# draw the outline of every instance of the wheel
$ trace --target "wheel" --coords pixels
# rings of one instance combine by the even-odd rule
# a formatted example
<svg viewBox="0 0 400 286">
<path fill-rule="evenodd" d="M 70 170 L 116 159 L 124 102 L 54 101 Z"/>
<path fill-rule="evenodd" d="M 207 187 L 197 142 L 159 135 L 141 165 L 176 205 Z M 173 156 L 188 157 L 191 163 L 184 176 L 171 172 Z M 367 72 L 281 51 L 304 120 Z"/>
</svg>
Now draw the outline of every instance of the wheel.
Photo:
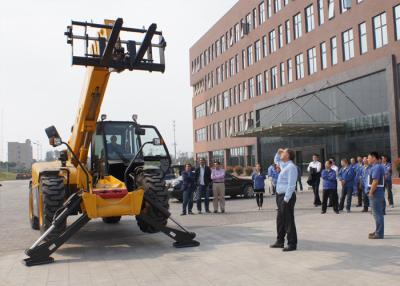
<svg viewBox="0 0 400 286">
<path fill-rule="evenodd" d="M 30 183 L 29 190 L 29 221 L 32 229 L 39 230 L 40 228 L 39 224 L 39 220 L 37 216 L 35 216 L 33 211 L 34 209 L 34 204 L 33 193 L 32 188 Z"/>
<path fill-rule="evenodd" d="M 137 186 L 144 188 L 145 192 L 150 192 L 153 197 L 159 201 L 164 208 L 169 209 L 168 197 L 168 193 L 165 187 L 165 181 L 162 172 L 158 170 L 154 170 L 148 171 L 147 170 L 139 174 L 137 178 Z M 167 224 L 167 218 L 160 212 L 144 201 L 143 200 L 143 204 L 141 213 L 144 213 L 148 216 L 162 224 L 165 225 Z M 136 219 L 139 227 L 142 232 L 149 233 L 155 233 L 159 231 L 147 223 L 146 223 L 137 216 Z"/>
<path fill-rule="evenodd" d="M 103 222 L 109 224 L 114 224 L 118 223 L 121 219 L 121 216 L 116 216 L 114 217 L 106 217 L 102 218 Z"/>
<path fill-rule="evenodd" d="M 40 228 L 41 233 L 44 233 L 51 225 L 56 211 L 62 207 L 65 200 L 65 188 L 63 178 L 56 176 L 49 176 L 45 177 L 42 177 L 40 181 L 41 183 L 41 188 L 42 196 L 41 207 L 38 207 L 41 211 L 39 222 Z M 66 227 L 66 220 L 62 225 L 54 230 L 46 239 L 51 239 L 57 236 L 63 232 Z"/>
<path fill-rule="evenodd" d="M 244 198 L 250 198 L 254 197 L 254 190 L 252 186 L 250 184 L 248 187 L 247 185 L 244 189 Z"/>
</svg>

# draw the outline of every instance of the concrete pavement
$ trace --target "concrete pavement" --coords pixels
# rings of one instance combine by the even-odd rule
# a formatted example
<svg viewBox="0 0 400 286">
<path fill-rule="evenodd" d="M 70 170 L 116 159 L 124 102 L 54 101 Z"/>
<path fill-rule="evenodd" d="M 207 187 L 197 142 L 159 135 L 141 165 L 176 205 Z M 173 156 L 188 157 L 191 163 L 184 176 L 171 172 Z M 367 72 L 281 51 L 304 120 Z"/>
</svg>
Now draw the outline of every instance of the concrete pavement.
<svg viewBox="0 0 400 286">
<path fill-rule="evenodd" d="M 264 211 L 258 211 L 254 200 L 233 199 L 227 201 L 227 214 L 213 214 L 179 217 L 181 204 L 172 201 L 171 208 L 174 215 L 181 223 L 197 233 L 201 246 L 197 248 L 174 249 L 169 238 L 161 234 L 147 235 L 139 231 L 133 218 L 124 218 L 119 225 L 107 225 L 98 220 L 92 221 L 53 255 L 57 263 L 29 268 L 20 263 L 24 256 L 23 251 L 39 236 L 38 232 L 30 229 L 27 218 L 27 181 L 4 182 L 0 190 L 0 285 L 180 285 L 286 285 L 290 284 L 307 285 L 398 285 L 400 276 L 400 224 L 399 191 L 395 192 L 395 209 L 388 209 L 388 214 L 385 218 L 385 240 L 367 240 L 367 234 L 374 229 L 371 214 L 360 213 L 361 209 L 354 207 L 352 213 L 334 214 L 330 208 L 325 216 L 320 214 L 320 208 L 313 208 L 311 192 L 299 193 L 296 214 L 299 242 L 299 251 L 284 254 L 280 249 L 270 249 L 268 245 L 275 241 L 275 209 L 274 198 L 267 197 Z"/>
</svg>

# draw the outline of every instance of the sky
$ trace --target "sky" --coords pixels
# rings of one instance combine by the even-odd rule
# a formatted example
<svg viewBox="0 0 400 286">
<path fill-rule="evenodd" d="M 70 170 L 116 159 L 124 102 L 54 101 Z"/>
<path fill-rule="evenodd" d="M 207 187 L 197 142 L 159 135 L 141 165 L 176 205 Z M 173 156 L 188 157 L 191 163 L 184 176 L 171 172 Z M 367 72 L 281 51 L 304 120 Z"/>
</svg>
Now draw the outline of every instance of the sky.
<svg viewBox="0 0 400 286">
<path fill-rule="evenodd" d="M 133 113 L 138 115 L 139 123 L 156 125 L 166 141 L 171 152 L 173 152 L 173 120 L 176 120 L 176 135 L 177 151 L 192 152 L 193 148 L 191 99 L 193 93 L 189 83 L 189 48 L 221 17 L 235 4 L 237 0 L 122 0 L 115 1 L 95 0 L 78 1 L 74 0 L 62 1 L 46 0 L 3 1 L 0 14 L 0 161 L 6 161 L 7 141 L 16 141 L 23 142 L 27 139 L 40 143 L 43 156 L 47 150 L 52 149 L 48 144 L 44 129 L 54 124 L 65 141 L 69 138 L 69 132 L 76 114 L 85 73 L 85 67 L 71 65 L 71 47 L 66 42 L 64 33 L 71 20 L 101 22 L 105 19 L 114 19 L 121 16 L 124 20 L 124 26 L 141 28 L 155 22 L 162 31 L 167 43 L 166 56 L 166 70 L 165 74 L 136 71 L 111 75 L 101 111 L 107 115 L 109 120 L 130 120 Z M 33 150 L 35 159 L 37 155 L 37 145 L 33 145 Z"/>
</svg>

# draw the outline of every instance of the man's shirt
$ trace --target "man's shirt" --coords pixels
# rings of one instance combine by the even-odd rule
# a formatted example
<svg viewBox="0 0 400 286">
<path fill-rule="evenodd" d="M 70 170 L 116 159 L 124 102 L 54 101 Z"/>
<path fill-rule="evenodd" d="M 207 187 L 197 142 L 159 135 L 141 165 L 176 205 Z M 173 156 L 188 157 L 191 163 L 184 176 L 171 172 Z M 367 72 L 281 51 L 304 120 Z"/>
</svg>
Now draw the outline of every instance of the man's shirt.
<svg viewBox="0 0 400 286">
<path fill-rule="evenodd" d="M 369 183 L 369 188 L 372 183 L 373 180 L 377 180 L 378 182 L 378 186 L 375 192 L 375 196 L 384 195 L 384 186 L 383 188 L 384 182 L 385 170 L 382 164 L 375 163 L 377 164 L 373 164 L 371 168 L 369 178 L 370 176 Z"/>
<path fill-rule="evenodd" d="M 202 187 L 203 186 L 205 185 L 204 180 L 205 168 L 204 166 L 200 166 L 200 170 L 199 183 Z"/>
<path fill-rule="evenodd" d="M 312 169 L 316 169 L 316 170 L 317 173 L 321 172 L 322 167 L 320 162 L 318 161 L 314 161 L 310 162 L 308 167 L 307 170 L 309 173 L 311 170 Z"/>
<path fill-rule="evenodd" d="M 326 190 L 333 189 L 337 189 L 337 183 L 336 172 L 331 168 L 330 170 L 326 169 L 322 171 L 321 176 L 323 180 L 323 189 Z"/>
<path fill-rule="evenodd" d="M 213 169 L 211 175 L 211 179 L 212 179 L 214 183 L 224 183 L 225 175 L 225 170 L 221 168 L 222 169 L 216 170 L 218 169 Z"/>
<path fill-rule="evenodd" d="M 280 156 L 277 152 L 274 159 L 274 162 L 279 165 L 281 170 L 279 174 L 277 182 L 276 191 L 279 194 L 285 194 L 284 199 L 285 202 L 289 202 L 295 189 L 297 181 L 297 168 L 295 164 L 290 160 L 287 162 L 283 162 L 280 160 Z"/>
<path fill-rule="evenodd" d="M 341 168 L 339 172 L 339 179 L 345 181 L 345 186 L 348 187 L 353 187 L 354 183 L 355 173 L 354 168 L 352 168 L 349 164 L 348 166 Z"/>
</svg>

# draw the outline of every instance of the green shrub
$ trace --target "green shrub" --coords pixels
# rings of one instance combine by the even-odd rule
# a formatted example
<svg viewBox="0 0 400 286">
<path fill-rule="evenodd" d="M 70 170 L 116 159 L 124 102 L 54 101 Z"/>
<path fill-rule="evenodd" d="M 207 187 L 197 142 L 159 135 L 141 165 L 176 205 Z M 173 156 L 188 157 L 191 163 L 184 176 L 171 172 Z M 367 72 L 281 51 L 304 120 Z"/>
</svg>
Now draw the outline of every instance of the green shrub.
<svg viewBox="0 0 400 286">
<path fill-rule="evenodd" d="M 247 177 L 248 176 L 252 175 L 253 171 L 253 167 L 249 166 L 246 166 L 244 169 L 244 173 Z"/>
<path fill-rule="evenodd" d="M 234 170 L 235 169 L 231 166 L 227 166 L 226 170 L 224 171 L 229 174 L 233 174 Z"/>
<path fill-rule="evenodd" d="M 234 168 L 234 172 L 239 176 L 243 174 L 243 167 L 239 166 L 235 166 Z"/>
</svg>

